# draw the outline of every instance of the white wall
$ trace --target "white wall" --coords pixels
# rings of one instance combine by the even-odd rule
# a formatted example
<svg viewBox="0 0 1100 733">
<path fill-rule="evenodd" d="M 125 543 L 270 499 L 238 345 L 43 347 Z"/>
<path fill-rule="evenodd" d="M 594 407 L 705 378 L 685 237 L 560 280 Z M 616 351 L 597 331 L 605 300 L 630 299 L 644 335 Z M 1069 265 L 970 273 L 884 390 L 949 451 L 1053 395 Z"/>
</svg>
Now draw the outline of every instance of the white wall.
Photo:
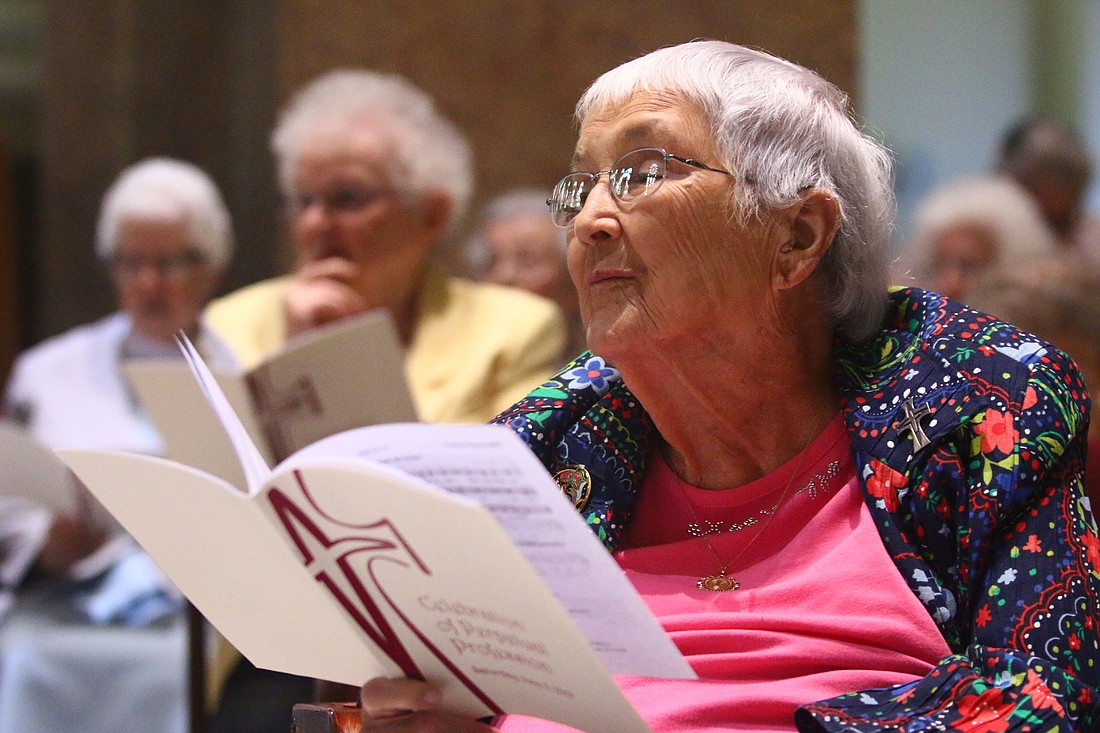
<svg viewBox="0 0 1100 733">
<path fill-rule="evenodd" d="M 983 172 L 990 168 L 999 136 L 1014 120 L 1030 112 L 1032 52 L 1029 0 L 863 0 L 859 6 L 861 49 L 859 113 L 867 121 L 869 131 L 894 151 L 897 164 L 897 189 L 899 204 L 899 240 L 908 234 L 914 207 L 934 186 L 956 177 Z"/>
</svg>

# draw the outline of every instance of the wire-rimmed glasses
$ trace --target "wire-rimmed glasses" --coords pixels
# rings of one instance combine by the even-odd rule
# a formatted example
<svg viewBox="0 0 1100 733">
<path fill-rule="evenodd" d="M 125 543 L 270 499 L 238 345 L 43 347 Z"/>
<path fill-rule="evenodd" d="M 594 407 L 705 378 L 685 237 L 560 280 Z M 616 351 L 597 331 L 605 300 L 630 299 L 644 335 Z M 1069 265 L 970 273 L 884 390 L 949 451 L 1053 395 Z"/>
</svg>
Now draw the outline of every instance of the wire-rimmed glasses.
<svg viewBox="0 0 1100 733">
<path fill-rule="evenodd" d="M 719 173 L 736 178 L 733 173 L 712 167 L 693 159 L 671 154 L 661 148 L 645 147 L 628 151 L 616 160 L 610 169 L 596 172 L 573 172 L 562 178 L 555 186 L 547 202 L 553 223 L 560 228 L 568 227 L 583 207 L 588 195 L 596 185 L 600 176 L 607 173 L 609 190 L 615 199 L 623 203 L 630 203 L 650 195 L 659 188 L 667 174 L 668 160 L 672 160 L 700 169 Z"/>
</svg>

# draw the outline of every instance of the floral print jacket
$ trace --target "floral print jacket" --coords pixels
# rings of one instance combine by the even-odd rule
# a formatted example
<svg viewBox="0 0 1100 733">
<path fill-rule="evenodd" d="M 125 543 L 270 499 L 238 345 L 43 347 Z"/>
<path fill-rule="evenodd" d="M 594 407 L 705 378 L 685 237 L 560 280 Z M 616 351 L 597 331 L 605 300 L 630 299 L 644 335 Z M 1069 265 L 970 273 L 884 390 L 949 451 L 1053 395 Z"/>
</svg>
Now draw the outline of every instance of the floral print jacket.
<svg viewBox="0 0 1100 733">
<path fill-rule="evenodd" d="M 1075 365 L 1057 349 L 1004 323 L 935 294 L 914 289 L 894 289 L 885 331 L 868 345 L 836 344 L 837 383 L 864 498 L 896 567 L 937 624 L 953 652 L 921 680 L 896 687 L 860 691 L 801 707 L 795 716 L 801 731 L 971 731 L 975 733 L 1100 731 L 1100 539 L 1082 486 L 1089 400 Z M 609 364 L 587 352 L 496 420 L 515 429 L 574 498 L 584 518 L 609 549 L 614 549 L 634 503 L 654 429 L 648 417 Z"/>
</svg>

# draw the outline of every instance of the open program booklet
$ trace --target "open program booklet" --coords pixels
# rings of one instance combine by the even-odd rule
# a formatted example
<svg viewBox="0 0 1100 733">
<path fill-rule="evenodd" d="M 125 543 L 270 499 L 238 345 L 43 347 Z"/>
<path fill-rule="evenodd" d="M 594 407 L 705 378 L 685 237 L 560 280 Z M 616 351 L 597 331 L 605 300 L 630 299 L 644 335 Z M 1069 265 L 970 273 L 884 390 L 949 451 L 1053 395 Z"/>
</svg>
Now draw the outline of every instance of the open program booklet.
<svg viewBox="0 0 1100 733">
<path fill-rule="evenodd" d="M 418 418 L 404 374 L 404 354 L 391 318 L 382 309 L 312 330 L 289 341 L 285 346 L 250 369 L 211 368 L 214 378 L 268 464 L 274 465 L 306 445 L 342 430 L 373 424 L 414 421 Z M 240 461 L 225 438 L 224 431 L 188 365 L 182 361 L 146 359 L 124 363 L 127 380 L 155 424 L 169 458 L 218 476 L 243 489 L 244 481 Z"/>
<path fill-rule="evenodd" d="M 192 346 L 182 345 L 240 460 L 248 491 L 245 495 L 220 478 L 178 463 L 132 454 L 62 450 L 59 455 L 115 515 L 214 626 L 257 667 L 356 685 L 374 676 L 416 676 L 440 682 L 449 707 L 476 715 L 506 712 L 542 717 L 589 731 L 631 732 L 649 730 L 611 679 L 610 673 L 694 679 L 695 675 L 612 558 L 593 535 L 537 459 L 513 432 L 502 426 L 398 424 L 353 429 L 313 443 L 270 469 Z"/>
</svg>

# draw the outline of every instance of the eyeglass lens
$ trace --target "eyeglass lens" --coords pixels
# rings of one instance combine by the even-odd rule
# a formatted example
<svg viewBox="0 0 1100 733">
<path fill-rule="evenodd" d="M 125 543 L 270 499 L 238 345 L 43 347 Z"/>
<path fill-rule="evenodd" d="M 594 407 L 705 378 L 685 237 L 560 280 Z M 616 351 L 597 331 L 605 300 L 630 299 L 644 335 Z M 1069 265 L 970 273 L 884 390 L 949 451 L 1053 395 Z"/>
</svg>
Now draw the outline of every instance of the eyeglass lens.
<svg viewBox="0 0 1100 733">
<path fill-rule="evenodd" d="M 369 188 L 350 186 L 341 186 L 325 192 L 299 192 L 290 197 L 290 207 L 293 212 L 298 213 L 302 212 L 317 204 L 321 204 L 327 209 L 340 212 L 356 212 L 364 209 L 379 198 L 393 194 L 393 190 L 380 188 Z"/>
<path fill-rule="evenodd" d="M 187 252 L 181 255 L 164 257 L 146 256 L 119 256 L 114 258 L 111 264 L 116 275 L 120 280 L 131 281 L 137 279 L 147 267 L 152 268 L 159 277 L 169 280 L 182 280 L 192 269 L 203 263 L 203 257 L 196 252 Z"/>
<path fill-rule="evenodd" d="M 621 202 L 629 202 L 645 197 L 657 189 L 665 177 L 667 166 L 667 156 L 663 150 L 655 148 L 641 148 L 626 153 L 617 160 L 609 170 L 596 173 L 578 172 L 567 175 L 556 185 L 548 202 L 554 223 L 563 227 L 568 225 L 582 209 L 589 194 L 596 184 L 600 175 L 604 173 L 608 174 L 608 185 L 613 196 Z"/>
</svg>

